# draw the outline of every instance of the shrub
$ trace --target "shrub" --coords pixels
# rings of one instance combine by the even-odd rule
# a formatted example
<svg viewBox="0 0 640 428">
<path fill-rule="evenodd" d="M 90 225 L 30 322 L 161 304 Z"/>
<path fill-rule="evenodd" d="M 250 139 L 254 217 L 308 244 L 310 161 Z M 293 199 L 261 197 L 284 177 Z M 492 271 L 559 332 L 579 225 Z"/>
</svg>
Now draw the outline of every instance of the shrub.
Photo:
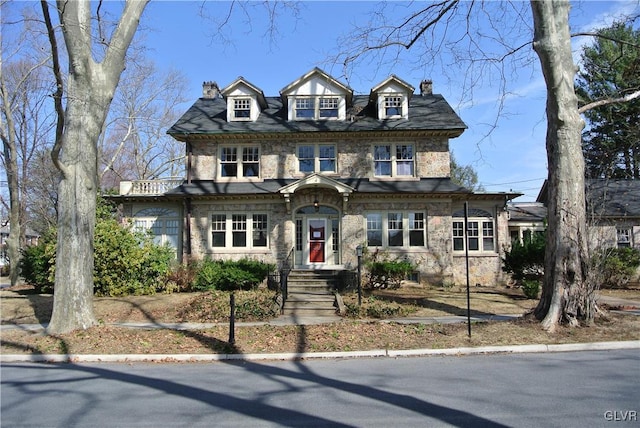
<svg viewBox="0 0 640 428">
<path fill-rule="evenodd" d="M 122 226 L 114 219 L 101 220 L 96 224 L 94 250 L 94 291 L 96 295 L 107 296 L 139 295 L 152 294 L 166 289 L 166 280 L 174 254 L 172 248 L 155 245 L 151 237 L 141 233 L 133 232 Z"/>
<path fill-rule="evenodd" d="M 48 235 L 41 238 L 37 245 L 29 246 L 21 250 L 22 256 L 20 263 L 21 274 L 26 283 L 34 286 L 36 293 L 52 293 L 54 288 L 55 256 L 55 241 Z"/>
<path fill-rule="evenodd" d="M 414 269 L 412 263 L 407 260 L 391 260 L 387 258 L 386 254 L 376 251 L 365 258 L 365 266 L 367 270 L 367 282 L 366 287 L 371 288 L 396 288 L 400 287 L 401 283 Z"/>
<path fill-rule="evenodd" d="M 528 299 L 537 299 L 540 289 L 540 281 L 536 279 L 526 279 L 522 281 L 522 288 L 525 295 Z"/>
<path fill-rule="evenodd" d="M 629 247 L 611 248 L 599 251 L 592 259 L 593 268 L 600 276 L 599 280 L 601 287 L 608 288 L 618 288 L 625 287 L 631 278 L 635 275 L 637 270 L 640 265 L 640 250 Z"/>
<path fill-rule="evenodd" d="M 200 263 L 198 269 L 193 285 L 194 290 L 249 290 L 256 287 L 265 280 L 269 271 L 273 269 L 272 265 L 257 261 L 247 259 L 243 259 L 238 261 L 206 260 Z"/>
<path fill-rule="evenodd" d="M 512 278 L 517 281 L 525 279 L 534 279 L 539 280 L 544 274 L 544 264 L 546 241 L 546 236 L 539 234 L 532 234 L 532 236 L 524 240 L 524 242 L 514 241 L 510 250 L 505 251 L 505 256 L 502 260 L 503 264 L 502 268 L 504 272 L 511 274 Z"/>
</svg>

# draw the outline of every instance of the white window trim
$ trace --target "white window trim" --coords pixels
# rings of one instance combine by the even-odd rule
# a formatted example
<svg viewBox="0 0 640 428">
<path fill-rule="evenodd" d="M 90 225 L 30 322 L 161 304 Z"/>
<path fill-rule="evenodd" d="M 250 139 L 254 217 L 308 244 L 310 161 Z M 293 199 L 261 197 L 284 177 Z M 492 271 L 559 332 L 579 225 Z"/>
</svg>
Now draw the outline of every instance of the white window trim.
<svg viewBox="0 0 640 428">
<path fill-rule="evenodd" d="M 373 162 L 372 167 L 372 174 L 375 179 L 387 179 L 391 178 L 396 179 L 412 179 L 416 178 L 416 144 L 412 143 L 382 143 L 372 145 L 371 150 Z M 398 160 L 396 155 L 398 146 L 412 146 L 413 155 L 412 164 L 412 175 L 398 175 L 398 162 L 403 162 L 403 159 Z M 376 147 L 380 146 L 390 146 L 390 157 L 391 171 L 391 175 L 376 175 Z"/>
<path fill-rule="evenodd" d="M 222 145 L 218 148 L 217 159 L 217 172 L 216 176 L 218 181 L 262 181 L 262 163 L 261 161 L 262 153 L 260 145 L 254 144 L 246 144 L 244 145 Z M 245 177 L 244 175 L 243 148 L 258 148 L 258 168 L 259 172 L 257 176 Z M 236 169 L 237 171 L 235 176 L 223 176 L 222 173 L 224 164 L 222 160 L 222 156 L 223 150 L 229 148 L 236 148 Z"/>
<path fill-rule="evenodd" d="M 249 97 L 232 97 L 230 104 L 233 106 L 232 111 L 232 121 L 252 121 L 252 110 L 253 100 Z M 236 101 L 248 102 L 248 109 L 243 108 L 241 109 L 236 108 Z M 236 117 L 236 111 L 248 111 L 248 117 Z"/>
<path fill-rule="evenodd" d="M 325 95 L 314 95 L 294 96 L 290 98 L 290 115 L 289 113 L 290 120 L 299 121 L 311 121 L 345 120 L 345 105 L 344 96 L 336 94 L 327 94 Z M 297 100 L 310 100 L 313 107 L 305 110 L 309 110 L 313 109 L 313 117 L 297 117 Z M 337 107 L 329 109 L 321 108 L 320 109 L 321 99 L 335 99 L 337 102 Z M 321 117 L 321 110 L 337 110 L 337 116 Z"/>
<path fill-rule="evenodd" d="M 256 251 L 267 251 L 270 246 L 270 238 L 269 234 L 270 226 L 270 217 L 268 213 L 260 211 L 252 212 L 212 211 L 208 213 L 208 247 L 209 251 L 239 252 Z M 233 246 L 233 215 L 246 215 L 245 231 L 246 237 L 246 246 Z M 253 219 L 253 215 L 261 215 L 266 216 L 266 228 L 265 230 L 266 246 L 254 246 L 253 241 L 253 234 L 254 230 Z M 225 246 L 213 246 L 213 228 L 212 219 L 214 215 L 225 215 Z"/>
<path fill-rule="evenodd" d="M 381 210 L 383 211 L 372 210 L 364 213 L 364 225 L 366 244 L 367 248 L 376 248 L 392 250 L 399 249 L 426 249 L 428 246 L 428 235 L 427 231 L 428 217 L 426 211 L 416 210 Z M 389 213 L 393 214 L 398 213 L 402 214 L 403 246 L 389 246 Z M 377 214 L 382 216 L 381 220 L 382 226 L 381 232 L 382 234 L 382 245 L 378 245 L 370 246 L 368 242 L 368 230 L 367 218 L 369 214 Z M 413 213 L 419 213 L 423 215 L 423 229 L 410 229 L 409 215 Z M 414 230 L 422 230 L 423 234 L 423 240 L 424 244 L 418 246 L 414 245 L 410 245 L 410 232 Z"/>
<path fill-rule="evenodd" d="M 634 247 L 633 236 L 633 232 L 632 227 L 616 227 L 616 235 L 617 247 Z"/>
<path fill-rule="evenodd" d="M 469 254 L 496 254 L 498 250 L 497 247 L 497 239 L 496 218 L 487 211 L 485 210 L 475 210 L 476 215 L 471 215 L 466 219 L 469 225 L 473 224 L 477 226 L 478 235 L 473 237 L 478 239 L 478 250 L 469 249 Z M 465 249 L 467 245 L 468 238 L 464 227 L 464 217 L 456 216 L 454 215 L 452 219 L 452 251 L 456 254 L 465 253 Z M 484 228 L 485 224 L 491 224 L 493 234 L 491 235 L 493 248 L 488 250 L 484 250 Z M 455 249 L 456 242 L 460 242 L 461 239 L 462 245 L 462 249 Z M 454 231 L 459 230 L 462 225 L 461 236 L 455 236 Z"/>
<path fill-rule="evenodd" d="M 296 163 L 296 169 L 297 173 L 302 174 L 309 174 L 316 173 L 325 174 L 329 175 L 337 173 L 338 165 L 338 148 L 336 144 L 328 143 L 311 143 L 307 144 L 298 144 L 295 149 Z M 299 151 L 300 147 L 304 147 L 307 146 L 313 146 L 314 150 L 314 166 L 313 171 L 300 171 L 300 164 Z M 331 171 L 321 171 L 320 168 L 321 161 L 320 154 L 320 146 L 332 146 L 334 150 L 334 169 Z"/>
<path fill-rule="evenodd" d="M 408 98 L 407 94 L 399 92 L 387 92 L 383 93 L 378 93 L 378 118 L 382 120 L 391 119 L 408 119 Z M 386 115 L 386 100 L 391 97 L 396 97 L 400 98 L 400 103 L 401 115 Z"/>
</svg>

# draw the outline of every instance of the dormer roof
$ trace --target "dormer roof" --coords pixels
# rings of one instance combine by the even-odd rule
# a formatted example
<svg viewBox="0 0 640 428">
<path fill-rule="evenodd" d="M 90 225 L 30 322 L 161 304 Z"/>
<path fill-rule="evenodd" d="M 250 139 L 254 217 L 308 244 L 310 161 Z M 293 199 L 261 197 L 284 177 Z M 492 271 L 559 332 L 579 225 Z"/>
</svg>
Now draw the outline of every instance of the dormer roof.
<svg viewBox="0 0 640 428">
<path fill-rule="evenodd" d="M 255 85 L 254 85 L 241 76 L 240 76 L 230 84 L 221 90 L 220 93 L 226 98 L 234 94 L 238 90 L 248 90 L 255 95 L 261 109 L 265 109 L 268 107 L 265 96 L 262 90 Z"/>
<path fill-rule="evenodd" d="M 400 92 L 405 93 L 409 95 L 413 94 L 415 88 L 407 82 L 392 74 L 386 79 L 371 89 L 371 94 L 382 92 Z"/>
<path fill-rule="evenodd" d="M 326 85 L 344 94 L 348 105 L 352 104 L 353 91 L 350 87 L 337 80 L 319 68 L 316 67 L 311 70 L 296 80 L 292 82 L 280 90 L 281 97 L 286 106 L 286 97 L 294 92 L 301 89 L 305 84 L 314 79 L 319 79 L 327 84 Z M 315 91 L 306 95 L 322 95 L 322 93 L 318 93 L 317 88 L 310 89 L 310 91 Z"/>
</svg>

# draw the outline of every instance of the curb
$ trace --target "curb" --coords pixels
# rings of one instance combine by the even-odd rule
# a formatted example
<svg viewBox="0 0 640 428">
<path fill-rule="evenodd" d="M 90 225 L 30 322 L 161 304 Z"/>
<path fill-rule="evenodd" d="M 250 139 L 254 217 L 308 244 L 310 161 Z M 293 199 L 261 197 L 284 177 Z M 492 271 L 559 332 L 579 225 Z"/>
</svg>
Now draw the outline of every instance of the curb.
<svg viewBox="0 0 640 428">
<path fill-rule="evenodd" d="M 57 354 L 10 354 L 0 355 L 0 363 L 31 362 L 54 363 L 87 363 L 92 362 L 115 363 L 148 362 L 199 362 L 272 360 L 289 361 L 321 359 L 380 358 L 399 358 L 403 357 L 469 355 L 506 353 L 510 354 L 543 353 L 636 349 L 640 349 L 640 340 L 635 341 L 551 344 L 504 346 L 470 347 L 443 349 L 390 350 L 380 350 L 341 352 L 318 352 L 259 354 L 131 354 L 127 355 Z"/>
</svg>

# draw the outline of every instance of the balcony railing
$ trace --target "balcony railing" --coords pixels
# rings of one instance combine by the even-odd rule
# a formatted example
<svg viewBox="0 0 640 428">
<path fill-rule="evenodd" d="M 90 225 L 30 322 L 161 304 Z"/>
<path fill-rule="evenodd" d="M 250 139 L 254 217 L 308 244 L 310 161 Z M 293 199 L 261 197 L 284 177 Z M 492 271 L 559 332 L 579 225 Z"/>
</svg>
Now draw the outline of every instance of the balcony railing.
<svg viewBox="0 0 640 428">
<path fill-rule="evenodd" d="M 183 180 L 181 179 L 161 179 L 159 180 L 147 180 L 125 181 L 120 182 L 120 195 L 160 195 L 182 184 Z"/>
</svg>

